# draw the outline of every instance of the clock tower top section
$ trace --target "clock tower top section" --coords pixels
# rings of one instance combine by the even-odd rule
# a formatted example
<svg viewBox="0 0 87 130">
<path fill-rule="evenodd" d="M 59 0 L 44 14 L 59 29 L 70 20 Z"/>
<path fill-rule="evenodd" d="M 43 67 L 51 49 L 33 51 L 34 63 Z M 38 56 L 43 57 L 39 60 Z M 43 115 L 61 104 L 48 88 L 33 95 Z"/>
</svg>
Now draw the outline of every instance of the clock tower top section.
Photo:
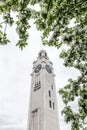
<svg viewBox="0 0 87 130">
<path fill-rule="evenodd" d="M 33 69 L 36 70 L 38 70 L 34 68 L 44 68 L 42 67 L 48 68 L 48 65 L 52 70 L 53 66 L 52 68 L 53 63 L 50 61 L 46 51 L 44 50 L 40 50 L 40 52 L 38 54 L 37 60 L 33 62 Z M 35 70 L 34 72 L 36 72 Z"/>
<path fill-rule="evenodd" d="M 39 55 L 38 53 L 38 58 L 36 59 L 43 59 L 41 58 L 49 59 L 47 55 L 47 52 L 44 50 L 40 50 Z"/>
<path fill-rule="evenodd" d="M 48 71 L 46 72 L 50 72 L 48 73 L 53 74 L 53 64 L 49 59 L 46 51 L 44 50 L 40 50 L 40 52 L 38 54 L 37 60 L 33 62 L 33 72 L 38 73 L 39 71 L 42 72 L 39 70 L 43 69 L 42 70 L 44 69 Z"/>
<path fill-rule="evenodd" d="M 51 64 L 51 65 L 54 64 L 50 61 L 46 51 L 44 50 L 40 50 L 40 52 L 38 54 L 37 61 L 36 59 L 33 63 L 33 65 L 37 65 L 38 63 L 42 63 L 43 61 Z"/>
</svg>

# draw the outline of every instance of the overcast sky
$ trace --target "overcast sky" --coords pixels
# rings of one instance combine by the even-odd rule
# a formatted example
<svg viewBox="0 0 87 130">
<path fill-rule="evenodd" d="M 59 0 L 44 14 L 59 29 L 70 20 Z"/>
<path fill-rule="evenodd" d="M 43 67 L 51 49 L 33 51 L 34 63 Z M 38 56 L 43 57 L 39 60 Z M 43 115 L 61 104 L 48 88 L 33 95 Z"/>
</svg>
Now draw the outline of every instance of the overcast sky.
<svg viewBox="0 0 87 130">
<path fill-rule="evenodd" d="M 30 37 L 28 41 L 29 45 L 22 51 L 17 47 L 15 47 L 15 43 L 16 43 L 18 37 L 16 33 L 15 35 L 15 28 L 14 26 L 11 30 L 8 26 L 8 37 L 10 38 L 11 42 L 11 43 L 5 46 L 0 46 L 0 130 L 26 130 L 27 128 L 27 118 L 29 102 L 30 87 L 31 81 L 31 77 L 30 75 L 32 71 L 32 66 L 33 61 L 37 58 L 38 54 L 41 49 L 45 49 L 47 52 L 48 56 L 53 63 L 54 71 L 56 76 L 55 79 L 56 83 L 56 87 L 57 91 L 61 88 L 66 84 L 67 84 L 67 80 L 72 77 L 74 80 L 78 74 L 79 76 L 79 72 L 72 68 L 70 69 L 64 67 L 63 64 L 63 60 L 59 59 L 59 55 L 60 51 L 53 47 L 43 46 L 41 45 L 40 32 L 37 31 L 34 25 L 32 27 L 30 30 Z M 64 122 L 60 112 L 62 110 L 63 106 L 60 96 L 57 97 L 58 103 L 58 108 L 60 127 L 61 129 L 59 130 L 65 130 L 69 129 L 70 130 L 69 123 L 67 126 Z"/>
</svg>

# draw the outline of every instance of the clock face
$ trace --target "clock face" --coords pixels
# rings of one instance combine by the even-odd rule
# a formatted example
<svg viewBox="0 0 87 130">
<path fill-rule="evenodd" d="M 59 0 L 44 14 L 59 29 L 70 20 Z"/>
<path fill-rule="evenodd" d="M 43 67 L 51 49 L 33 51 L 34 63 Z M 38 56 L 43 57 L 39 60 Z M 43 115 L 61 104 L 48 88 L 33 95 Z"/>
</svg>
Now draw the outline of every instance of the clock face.
<svg viewBox="0 0 87 130">
<path fill-rule="evenodd" d="M 52 70 L 50 66 L 48 65 L 46 65 L 46 68 L 47 72 L 51 74 L 52 72 Z"/>
<path fill-rule="evenodd" d="M 40 64 L 36 66 L 34 71 L 36 72 L 34 73 L 37 73 L 41 70 L 42 66 L 41 64 Z"/>
</svg>

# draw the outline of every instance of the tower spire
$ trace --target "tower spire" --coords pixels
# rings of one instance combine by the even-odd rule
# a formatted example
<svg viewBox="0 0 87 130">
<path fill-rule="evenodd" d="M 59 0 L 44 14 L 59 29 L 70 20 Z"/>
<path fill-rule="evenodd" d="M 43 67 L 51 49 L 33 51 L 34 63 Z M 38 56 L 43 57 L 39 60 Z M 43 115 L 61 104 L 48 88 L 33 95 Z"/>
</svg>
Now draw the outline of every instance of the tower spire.
<svg viewBox="0 0 87 130">
<path fill-rule="evenodd" d="M 46 51 L 42 49 L 42 51 L 41 49 L 38 55 L 38 57 L 39 59 L 44 57 L 45 59 L 49 59 L 47 55 L 47 52 Z"/>
</svg>

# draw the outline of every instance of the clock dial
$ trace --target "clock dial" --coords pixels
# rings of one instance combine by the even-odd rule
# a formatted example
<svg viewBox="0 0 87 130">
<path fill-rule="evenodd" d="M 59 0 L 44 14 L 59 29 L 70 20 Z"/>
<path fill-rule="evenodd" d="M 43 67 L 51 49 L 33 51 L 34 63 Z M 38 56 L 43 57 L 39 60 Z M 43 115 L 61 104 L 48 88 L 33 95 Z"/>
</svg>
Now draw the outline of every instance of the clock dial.
<svg viewBox="0 0 87 130">
<path fill-rule="evenodd" d="M 50 66 L 48 65 L 46 65 L 46 68 L 47 72 L 51 74 L 52 72 L 52 70 Z"/>
<path fill-rule="evenodd" d="M 40 64 L 36 66 L 34 71 L 36 72 L 34 73 L 37 73 L 41 70 L 42 66 L 41 64 Z"/>
</svg>

